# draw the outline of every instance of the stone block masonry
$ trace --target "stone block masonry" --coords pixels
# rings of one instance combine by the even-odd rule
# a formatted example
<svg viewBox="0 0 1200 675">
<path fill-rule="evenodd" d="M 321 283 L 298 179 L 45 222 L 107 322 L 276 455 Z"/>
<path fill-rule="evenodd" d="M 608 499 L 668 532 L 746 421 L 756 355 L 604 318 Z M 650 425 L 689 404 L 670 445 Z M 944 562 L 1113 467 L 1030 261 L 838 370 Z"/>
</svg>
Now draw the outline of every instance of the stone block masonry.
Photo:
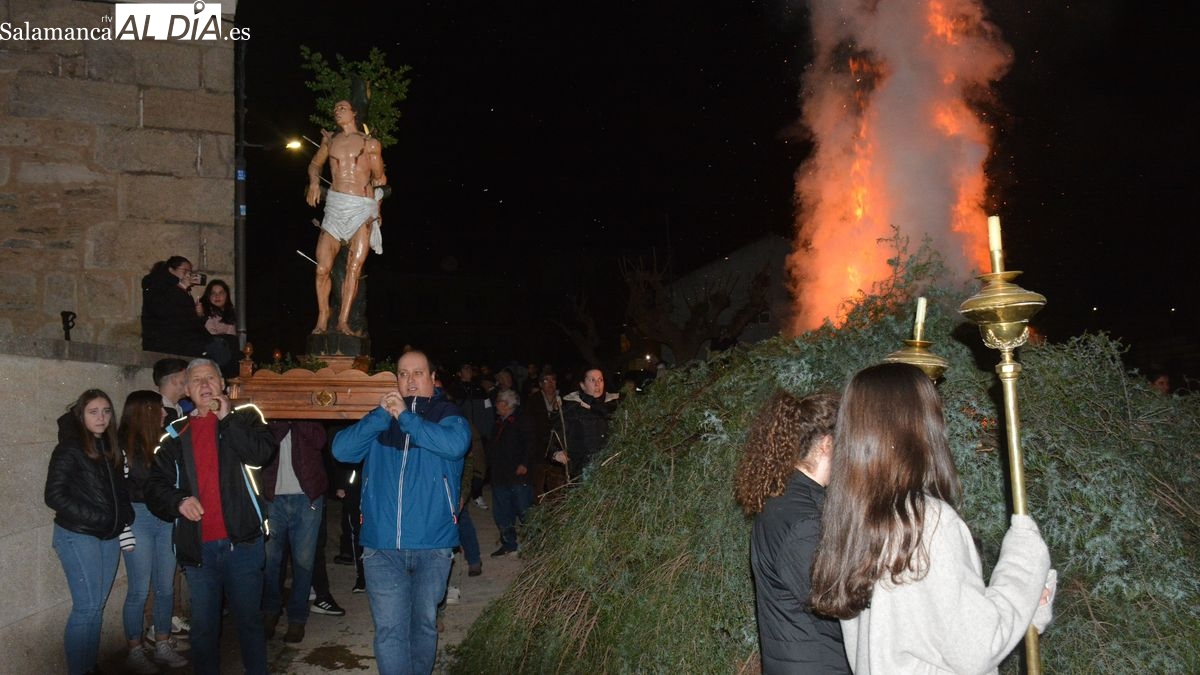
<svg viewBox="0 0 1200 675">
<path fill-rule="evenodd" d="M 91 386 L 106 389 L 119 409 L 129 391 L 151 387 L 150 366 L 160 355 L 140 351 L 141 280 L 154 262 L 176 254 L 190 258 L 197 270 L 233 281 L 234 42 L 51 41 L 25 39 L 0 41 L 0 406 L 7 414 L 0 432 L 0 510 L 7 515 L 0 524 L 0 586 L 10 591 L 0 615 L 0 672 L 65 672 L 62 632 L 71 601 L 61 566 L 50 545 L 53 514 L 41 500 L 47 463 L 56 438 L 55 420 L 76 395 Z M 64 0 L 0 0 L 0 22 L 37 26 L 97 26 L 115 10 L 111 3 Z M 101 658 L 109 658 L 123 648 L 120 612 L 125 593 L 123 566 L 106 607 Z M 62 340 L 61 311 L 77 314 L 70 342 Z M 236 11 L 232 0 L 221 8 Z"/>
<path fill-rule="evenodd" d="M 62 337 L 60 311 L 77 313 L 73 336 L 129 348 L 140 348 L 140 280 L 154 262 L 176 254 L 188 257 L 197 269 L 233 282 L 234 49 L 232 41 L 179 42 L 10 40 L 0 43 L 0 268 L 7 282 L 0 301 L 0 335 Z M 37 26 L 99 26 L 113 10 L 110 4 L 64 0 L 8 0 L 0 4 L 0 21 Z"/>
</svg>

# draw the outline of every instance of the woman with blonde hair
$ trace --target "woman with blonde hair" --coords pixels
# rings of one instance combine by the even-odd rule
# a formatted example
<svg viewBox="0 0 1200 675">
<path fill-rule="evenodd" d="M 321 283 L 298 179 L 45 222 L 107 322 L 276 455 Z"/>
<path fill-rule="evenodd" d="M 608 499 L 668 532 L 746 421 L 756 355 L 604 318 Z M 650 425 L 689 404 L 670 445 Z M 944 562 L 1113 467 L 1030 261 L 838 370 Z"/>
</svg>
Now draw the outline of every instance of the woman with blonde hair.
<svg viewBox="0 0 1200 675">
<path fill-rule="evenodd" d="M 830 473 L 832 440 L 838 405 L 836 394 L 818 393 L 800 399 L 784 392 L 775 392 L 752 425 L 735 477 L 735 496 L 746 515 L 754 517 L 751 545 L 751 565 L 754 577 L 761 660 L 764 674 L 787 673 L 849 673 L 838 621 L 814 615 L 809 609 L 810 573 L 814 549 L 819 538 L 820 516 Z"/>
<path fill-rule="evenodd" d="M 912 365 L 895 363 L 872 366 L 855 374 L 844 390 L 834 442 L 832 474 L 813 571 L 812 606 L 816 612 L 841 619 L 847 656 L 856 675 L 906 673 L 994 673 L 1005 656 L 1016 646 L 1032 623 L 1040 632 L 1050 621 L 1054 582 L 1048 550 L 1032 518 L 1014 514 L 988 586 L 983 583 L 980 558 L 969 529 L 954 508 L 962 492 L 959 477 L 950 453 L 941 402 L 929 377 Z"/>
</svg>

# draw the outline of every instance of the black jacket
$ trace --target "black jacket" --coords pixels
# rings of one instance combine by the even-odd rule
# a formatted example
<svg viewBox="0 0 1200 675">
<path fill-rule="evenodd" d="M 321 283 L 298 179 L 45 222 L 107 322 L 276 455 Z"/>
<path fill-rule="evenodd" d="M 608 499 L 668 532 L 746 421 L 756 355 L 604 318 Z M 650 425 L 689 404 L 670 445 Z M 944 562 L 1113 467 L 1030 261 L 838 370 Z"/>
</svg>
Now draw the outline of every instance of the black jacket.
<svg viewBox="0 0 1200 675">
<path fill-rule="evenodd" d="M 497 420 L 492 437 L 486 445 L 485 454 L 492 486 L 528 485 L 531 477 L 533 454 L 533 431 L 530 418 L 520 413 L 516 413 L 502 420 Z M 517 475 L 517 466 L 525 466 L 526 472 L 522 475 Z"/>
<path fill-rule="evenodd" d="M 563 398 L 562 410 L 566 425 L 567 443 L 567 453 L 570 458 L 570 476 L 577 476 L 589 465 L 592 459 L 604 446 L 607 440 L 609 422 L 617 407 L 620 398 L 614 393 L 607 393 L 599 400 L 580 391 L 576 391 Z"/>
<path fill-rule="evenodd" d="M 221 506 L 228 535 L 233 543 L 252 541 L 263 534 L 263 504 L 260 494 L 259 468 L 270 460 L 275 450 L 269 430 L 261 412 L 254 405 L 244 405 L 234 410 L 218 423 L 218 470 L 220 478 Z M 147 507 L 158 517 L 175 523 L 173 539 L 179 565 L 199 566 L 201 560 L 201 524 L 182 517 L 178 509 L 180 502 L 190 496 L 196 496 L 196 475 L 189 416 L 173 422 L 169 427 L 168 434 L 157 451 L 146 490 Z"/>
<path fill-rule="evenodd" d="M 212 338 L 204 327 L 204 320 L 196 315 L 194 298 L 178 284 L 180 280 L 164 266 L 161 270 L 152 272 L 142 278 L 142 346 L 143 350 L 191 356 L 201 356 Z"/>
<path fill-rule="evenodd" d="M 825 495 L 825 489 L 800 471 L 796 471 L 789 480 L 783 494 L 766 500 L 762 511 L 755 517 L 751 542 L 751 564 L 754 577 L 763 675 L 791 673 L 851 674 L 845 654 L 840 624 L 837 620 L 818 617 L 808 608 L 811 585 L 811 569 L 814 551 L 819 539 L 821 510 Z"/>
<path fill-rule="evenodd" d="M 59 441 L 51 456 L 44 491 L 45 504 L 55 511 L 54 522 L 65 529 L 106 540 L 116 538 L 134 519 L 123 469 L 113 465 L 102 457 L 93 461 L 84 454 L 82 440 L 78 435 L 75 419 L 69 412 L 58 418 Z"/>
<path fill-rule="evenodd" d="M 522 408 L 524 415 L 530 417 L 533 434 L 533 462 L 541 464 L 551 464 L 550 457 L 557 451 L 567 450 L 565 434 L 565 419 L 562 412 L 561 400 L 556 400 L 551 410 L 546 410 L 546 401 L 542 392 L 538 389 L 528 396 Z"/>
</svg>

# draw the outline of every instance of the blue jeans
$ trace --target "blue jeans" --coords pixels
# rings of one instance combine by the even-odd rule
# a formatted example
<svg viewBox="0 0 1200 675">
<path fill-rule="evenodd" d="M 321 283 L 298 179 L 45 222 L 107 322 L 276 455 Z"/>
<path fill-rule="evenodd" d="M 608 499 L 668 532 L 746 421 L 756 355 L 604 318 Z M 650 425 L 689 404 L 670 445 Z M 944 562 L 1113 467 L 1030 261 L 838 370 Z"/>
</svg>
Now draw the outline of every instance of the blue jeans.
<svg viewBox="0 0 1200 675">
<path fill-rule="evenodd" d="M 131 641 L 141 639 L 144 620 L 144 610 L 150 589 L 154 590 L 153 624 L 157 635 L 170 634 L 172 626 L 173 585 L 176 562 L 172 542 L 172 523 L 163 521 L 153 515 L 143 502 L 133 502 L 135 517 L 132 529 L 136 542 L 134 551 L 123 551 L 126 567 L 128 588 L 123 610 L 123 622 L 126 638 Z"/>
<path fill-rule="evenodd" d="M 222 596 L 227 596 L 239 643 L 244 671 L 248 675 L 267 675 L 267 651 L 260 608 L 263 586 L 264 540 L 260 537 L 248 542 L 233 545 L 229 538 L 203 543 L 201 550 L 202 565 L 198 567 L 186 566 L 184 570 L 191 595 L 191 650 L 194 672 L 199 675 L 218 675 L 219 631 L 222 613 Z"/>
<path fill-rule="evenodd" d="M 64 642 L 69 675 L 82 675 L 96 666 L 101 635 L 103 611 L 116 574 L 120 553 L 119 539 L 103 540 L 96 537 L 73 532 L 54 525 L 52 544 L 60 560 L 66 577 L 72 601 L 71 611 L 64 631 Z"/>
<path fill-rule="evenodd" d="M 380 675 L 416 674 L 426 675 L 432 672 L 436 657 L 438 636 L 436 622 L 437 606 L 445 595 L 453 556 L 453 549 L 364 549 L 363 555 L 367 592 L 375 629 L 374 650 Z"/>
<path fill-rule="evenodd" d="M 475 527 L 469 513 L 469 505 L 464 505 L 458 515 L 458 532 L 463 553 L 468 565 L 478 565 L 482 563 L 479 543 Z"/>
<path fill-rule="evenodd" d="M 262 601 L 262 611 L 270 616 L 279 615 L 282 607 L 281 595 L 283 554 L 289 549 L 292 568 L 292 583 L 287 608 L 288 624 L 305 624 L 309 614 L 309 591 L 312 584 L 314 558 L 325 507 L 324 495 L 312 501 L 304 494 L 276 495 L 268 505 L 270 534 L 265 546 L 266 563 Z"/>
<path fill-rule="evenodd" d="M 528 485 L 515 485 L 497 486 L 493 484 L 492 488 L 494 521 L 500 531 L 503 548 L 509 551 L 516 551 L 518 547 L 516 532 L 516 525 L 519 520 L 523 524 L 526 512 L 532 503 L 532 488 Z"/>
</svg>

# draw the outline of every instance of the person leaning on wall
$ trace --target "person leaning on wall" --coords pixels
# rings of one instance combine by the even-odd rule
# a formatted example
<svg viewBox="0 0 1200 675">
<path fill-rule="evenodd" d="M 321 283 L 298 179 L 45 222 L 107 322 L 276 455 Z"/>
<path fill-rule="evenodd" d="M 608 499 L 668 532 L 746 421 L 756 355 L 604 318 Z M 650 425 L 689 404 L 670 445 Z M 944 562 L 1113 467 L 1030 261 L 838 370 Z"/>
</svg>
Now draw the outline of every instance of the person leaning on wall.
<svg viewBox="0 0 1200 675">
<path fill-rule="evenodd" d="M 68 675 L 96 674 L 104 609 L 118 568 L 122 533 L 135 520 L 113 422 L 114 409 L 111 398 L 102 390 L 90 389 L 81 394 L 65 414 L 58 418 L 59 441 L 51 456 L 44 488 L 44 501 L 54 512 L 53 547 L 61 562 L 71 596 L 71 611 L 63 632 Z M 129 541 L 127 546 L 136 546 L 136 542 Z"/>
</svg>

